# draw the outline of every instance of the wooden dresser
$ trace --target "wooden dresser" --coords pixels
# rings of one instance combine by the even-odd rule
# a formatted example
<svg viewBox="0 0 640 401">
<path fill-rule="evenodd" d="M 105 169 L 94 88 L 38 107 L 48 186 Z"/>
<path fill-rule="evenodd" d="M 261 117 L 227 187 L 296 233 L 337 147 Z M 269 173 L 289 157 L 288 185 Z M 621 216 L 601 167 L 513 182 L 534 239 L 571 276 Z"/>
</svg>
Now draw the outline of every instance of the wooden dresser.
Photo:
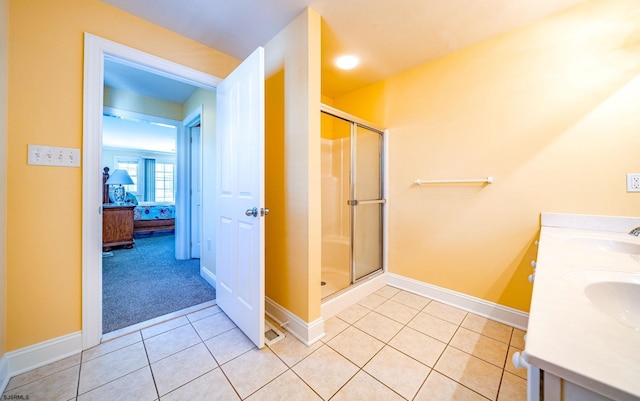
<svg viewBox="0 0 640 401">
<path fill-rule="evenodd" d="M 124 245 L 128 249 L 133 247 L 134 241 L 133 235 L 134 229 L 134 205 L 103 204 L 103 251 L 110 251 L 111 247 Z"/>
</svg>

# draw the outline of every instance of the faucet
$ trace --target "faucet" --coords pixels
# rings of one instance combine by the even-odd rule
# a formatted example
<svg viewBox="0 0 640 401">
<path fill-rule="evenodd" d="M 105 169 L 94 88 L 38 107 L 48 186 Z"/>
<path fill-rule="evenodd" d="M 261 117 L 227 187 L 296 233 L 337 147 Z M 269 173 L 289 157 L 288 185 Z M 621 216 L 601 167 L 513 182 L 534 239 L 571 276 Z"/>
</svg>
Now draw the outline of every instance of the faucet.
<svg viewBox="0 0 640 401">
<path fill-rule="evenodd" d="M 633 229 L 629 232 L 630 235 L 639 236 L 640 234 L 640 226 L 638 227 L 637 227 Z"/>
</svg>

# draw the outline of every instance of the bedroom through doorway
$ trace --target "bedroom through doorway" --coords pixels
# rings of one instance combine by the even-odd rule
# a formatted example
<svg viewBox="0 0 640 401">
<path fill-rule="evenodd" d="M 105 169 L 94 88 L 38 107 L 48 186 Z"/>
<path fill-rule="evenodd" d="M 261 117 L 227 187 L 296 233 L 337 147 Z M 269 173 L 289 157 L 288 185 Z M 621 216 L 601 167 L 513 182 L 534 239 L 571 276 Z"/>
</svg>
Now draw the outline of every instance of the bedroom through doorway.
<svg viewBox="0 0 640 401">
<path fill-rule="evenodd" d="M 208 99 L 215 99 L 215 93 L 137 68 L 133 65 L 109 58 L 104 61 L 104 100 L 102 132 L 103 216 L 102 299 L 102 335 L 113 336 L 184 313 L 215 304 L 215 288 L 201 268 L 200 251 L 201 247 L 202 193 L 201 178 L 202 162 L 201 131 L 204 106 Z M 121 181 L 125 192 L 124 200 L 116 197 Z M 124 183 L 119 177 L 125 171 Z"/>
</svg>

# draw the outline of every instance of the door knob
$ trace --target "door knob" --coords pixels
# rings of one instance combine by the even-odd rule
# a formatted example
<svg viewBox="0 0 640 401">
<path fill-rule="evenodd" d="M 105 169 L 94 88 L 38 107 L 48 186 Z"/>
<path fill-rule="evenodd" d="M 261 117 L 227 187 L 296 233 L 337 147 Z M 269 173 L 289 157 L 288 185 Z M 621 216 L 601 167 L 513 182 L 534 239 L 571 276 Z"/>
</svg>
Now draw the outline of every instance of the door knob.
<svg viewBox="0 0 640 401">
<path fill-rule="evenodd" d="M 260 210 L 260 214 L 261 216 L 265 216 L 269 214 L 270 212 L 271 211 L 267 208 L 261 208 Z"/>
<path fill-rule="evenodd" d="M 258 211 L 257 207 L 255 207 L 251 209 L 247 209 L 245 213 L 248 217 L 249 216 L 257 217 L 258 213 Z"/>
</svg>

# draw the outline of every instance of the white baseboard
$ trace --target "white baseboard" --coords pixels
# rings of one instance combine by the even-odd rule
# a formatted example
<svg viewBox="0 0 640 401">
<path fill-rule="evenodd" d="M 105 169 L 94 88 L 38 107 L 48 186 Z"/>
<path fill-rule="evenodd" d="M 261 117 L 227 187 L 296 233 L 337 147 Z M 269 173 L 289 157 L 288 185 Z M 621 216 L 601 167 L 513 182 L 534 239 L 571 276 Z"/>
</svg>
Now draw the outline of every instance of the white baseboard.
<svg viewBox="0 0 640 401">
<path fill-rule="evenodd" d="M 395 287 L 424 296 L 442 303 L 450 305 L 493 320 L 504 323 L 523 330 L 526 330 L 528 322 L 528 313 L 487 301 L 461 293 L 416 280 L 394 274 L 388 273 L 388 285 Z"/>
<path fill-rule="evenodd" d="M 200 273 L 201 277 L 215 289 L 216 287 L 216 275 L 214 274 L 205 267 L 202 266 L 200 269 Z"/>
<path fill-rule="evenodd" d="M 31 370 L 65 358 L 82 352 L 82 332 L 77 332 L 46 341 L 14 351 L 7 352 L 3 358 L 7 358 L 8 372 L 8 376 L 12 377 Z"/>
<path fill-rule="evenodd" d="M 324 320 L 320 318 L 308 323 L 267 297 L 265 297 L 265 313 L 279 324 L 286 330 L 306 345 L 309 346 L 318 341 L 325 335 L 324 330 Z"/>
<path fill-rule="evenodd" d="M 0 360 L 0 394 L 4 393 L 5 390 L 11 377 L 9 373 L 9 368 L 8 359 L 5 353 Z"/>
<path fill-rule="evenodd" d="M 321 306 L 321 315 L 324 320 L 326 320 L 338 314 L 350 306 L 357 303 L 363 299 L 386 285 L 388 281 L 387 273 L 383 273 L 366 281 L 353 286 L 343 293 L 322 303 Z"/>
</svg>

